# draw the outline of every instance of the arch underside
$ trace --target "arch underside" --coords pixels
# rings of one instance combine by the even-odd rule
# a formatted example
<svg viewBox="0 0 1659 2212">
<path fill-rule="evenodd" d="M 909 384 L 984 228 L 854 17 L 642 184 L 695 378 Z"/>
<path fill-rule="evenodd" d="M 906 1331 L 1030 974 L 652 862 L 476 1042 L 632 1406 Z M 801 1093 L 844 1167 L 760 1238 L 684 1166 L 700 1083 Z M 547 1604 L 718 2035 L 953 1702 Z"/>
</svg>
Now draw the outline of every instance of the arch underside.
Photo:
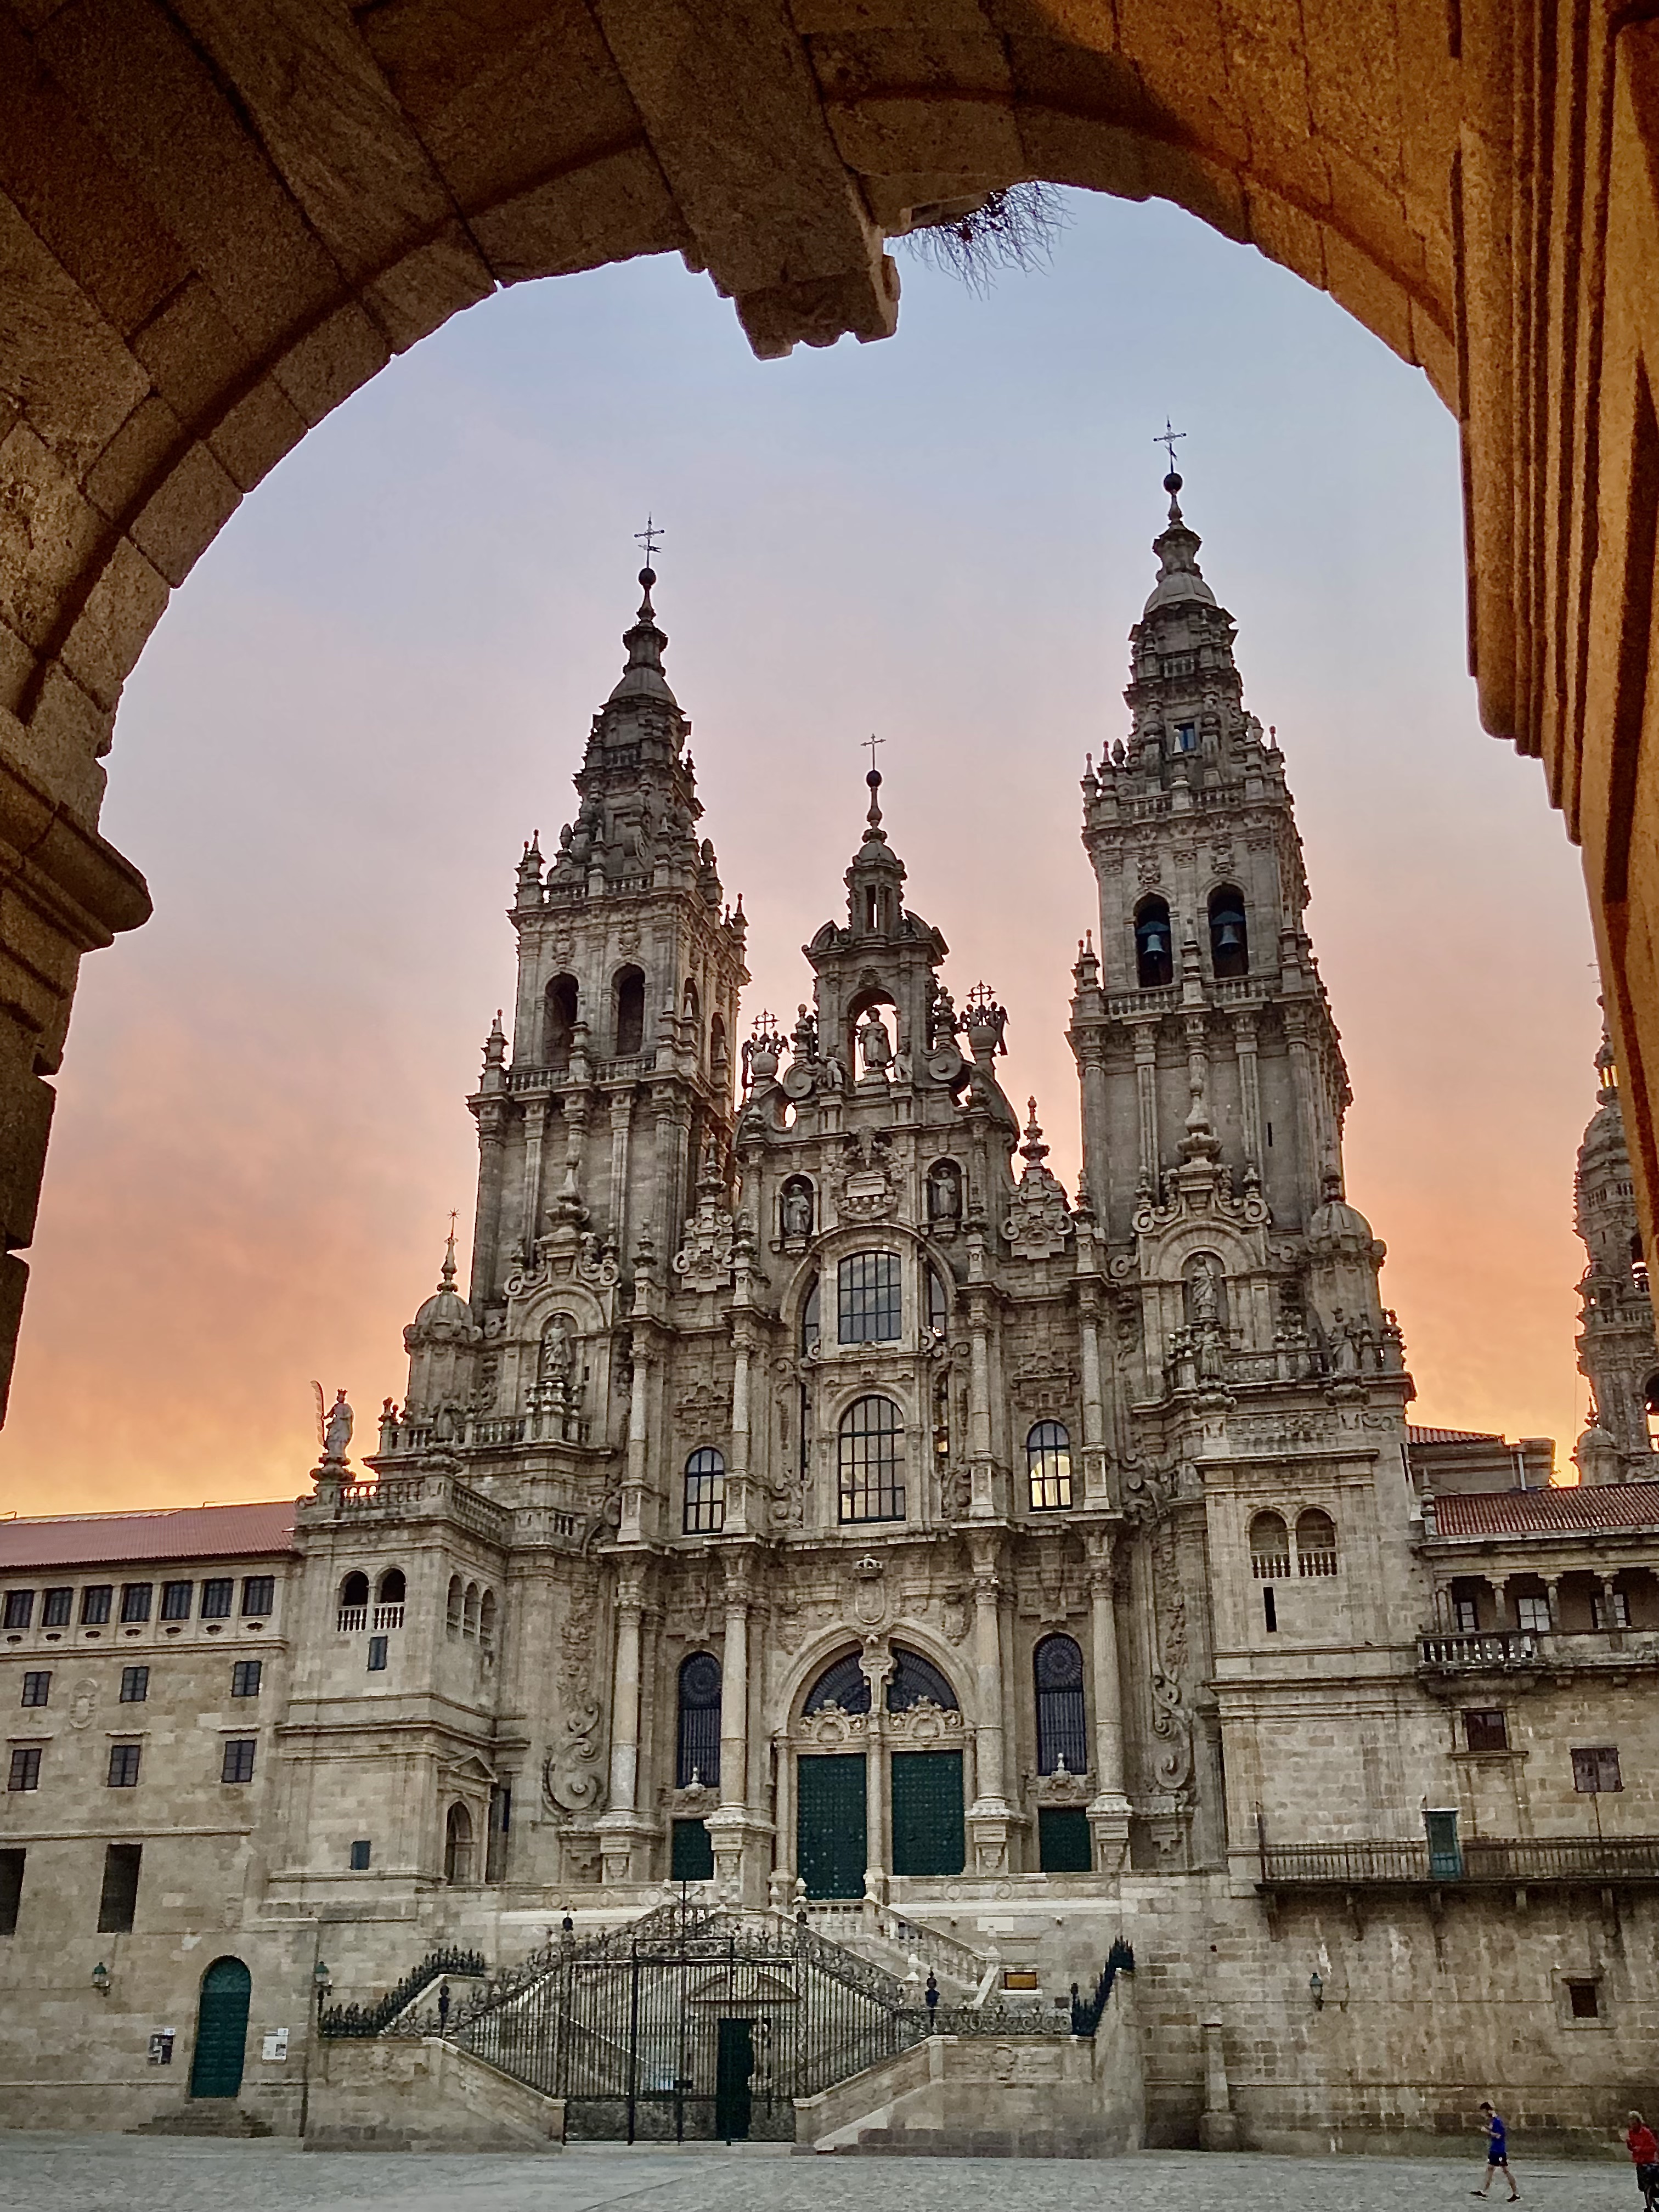
<svg viewBox="0 0 1659 2212">
<path fill-rule="evenodd" d="M 1584 845 L 1610 1006 L 1627 1075 L 1632 1162 L 1649 1237 L 1658 1169 L 1645 1064 L 1659 1053 L 1659 750 L 1644 747 L 1659 447 L 1646 362 L 1657 356 L 1659 29 L 1606 21 L 1579 0 L 1447 10 L 1444 0 L 890 0 L 877 9 L 823 0 L 509 0 L 459 12 L 428 0 L 216 10 L 202 0 L 75 0 L 8 12 L 0 31 L 0 1346 L 15 1334 L 52 1098 L 79 956 L 148 914 L 142 877 L 95 834 L 111 730 L 121 687 L 168 598 L 245 495 L 320 420 L 398 353 L 502 285 L 674 251 L 729 295 L 757 353 L 891 332 L 898 302 L 884 241 L 941 207 L 1024 177 L 1175 203 L 1322 288 L 1435 385 L 1463 428 L 1472 648 L 1486 724 L 1545 759 L 1551 796 Z"/>
</svg>

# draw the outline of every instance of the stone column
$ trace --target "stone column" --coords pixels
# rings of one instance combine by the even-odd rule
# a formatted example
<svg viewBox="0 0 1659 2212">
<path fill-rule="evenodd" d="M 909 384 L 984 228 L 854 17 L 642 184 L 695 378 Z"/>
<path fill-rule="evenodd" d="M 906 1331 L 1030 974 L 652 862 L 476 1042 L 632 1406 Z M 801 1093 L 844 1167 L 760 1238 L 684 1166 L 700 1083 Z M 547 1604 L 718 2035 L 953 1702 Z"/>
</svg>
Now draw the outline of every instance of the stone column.
<svg viewBox="0 0 1659 2212">
<path fill-rule="evenodd" d="M 633 1099 L 632 1091 L 626 1089 L 612 1093 L 610 1104 L 611 1143 L 611 1152 L 609 1206 L 610 1236 L 619 1254 L 626 1250 L 628 1229 L 627 1213 L 628 1177 Z"/>
<path fill-rule="evenodd" d="M 1121 1687 L 1115 1596 L 1115 1536 L 1109 1529 L 1090 1529 L 1085 1536 L 1089 1556 L 1095 1759 L 1095 1794 L 1088 1810 L 1097 1872 L 1119 1873 L 1126 1861 L 1131 1808 L 1126 1792 Z"/>
<path fill-rule="evenodd" d="M 525 1153 L 521 1198 L 522 1217 L 522 1251 L 526 1263 L 533 1260 L 535 1243 L 541 1227 L 540 1205 L 542 1149 L 550 1102 L 545 1096 L 529 1097 L 525 1106 Z"/>
<path fill-rule="evenodd" d="M 483 1102 L 477 1109 L 479 1176 L 471 1257 L 470 1297 L 475 1316 L 482 1314 L 484 1305 L 495 1296 L 505 1154 L 506 1100 L 496 1098 Z"/>
<path fill-rule="evenodd" d="M 649 1333 L 635 1326 L 631 1334 L 632 1381 L 630 1389 L 627 1454 L 622 1502 L 621 1536 L 638 1539 L 643 1533 L 648 1471 L 649 1400 L 652 1376 Z"/>
<path fill-rule="evenodd" d="M 1079 1287 L 1079 1336 L 1082 1374 L 1083 1462 L 1083 1503 L 1090 1506 L 1102 1508 L 1108 1504 L 1108 1457 L 1099 1335 L 1100 1294 L 1097 1285 L 1091 1282 Z"/>
<path fill-rule="evenodd" d="M 886 1904 L 888 1875 L 889 1781 L 885 1735 L 884 1689 L 895 1667 L 890 1651 L 884 1648 L 866 1650 L 860 1663 L 870 1687 L 866 1760 L 866 1909 L 881 1907 Z"/>
<path fill-rule="evenodd" d="M 746 1534 L 750 1525 L 749 1508 L 750 1362 L 755 1344 L 755 1325 L 749 1316 L 740 1313 L 733 1316 L 732 1328 L 734 1358 L 728 1461 L 725 1492 L 724 1530 L 728 1534 Z"/>
<path fill-rule="evenodd" d="M 751 1803 L 750 1793 L 750 1743 L 752 1698 L 750 1675 L 750 1625 L 753 1595 L 750 1559 L 742 1552 L 725 1558 L 726 1588 L 725 1633 L 721 1690 L 720 1807 L 707 1821 L 714 1852 L 717 1878 L 723 1889 L 748 1905 L 758 1907 L 765 1899 L 772 1828 Z"/>
<path fill-rule="evenodd" d="M 1002 1583 L 999 1573 L 1000 1539 L 981 1536 L 970 1543 L 974 1605 L 973 1644 L 975 1674 L 975 1796 L 966 1816 L 972 1873 L 999 1874 L 1010 1872 L 1011 1839 L 1019 1818 L 1006 1796 L 1006 1754 L 1001 1612 Z"/>
<path fill-rule="evenodd" d="M 1134 1028 L 1134 1056 L 1139 1117 L 1139 1180 L 1144 1188 L 1155 1196 L 1158 1192 L 1161 1171 L 1156 1073 L 1156 1025 L 1144 1021 Z"/>
<path fill-rule="evenodd" d="M 1615 1577 L 1609 1575 L 1598 1576 L 1601 1594 L 1601 1607 L 1604 1630 L 1609 1634 L 1611 1649 L 1622 1648 L 1622 1634 L 1618 1624 L 1615 1600 Z"/>
<path fill-rule="evenodd" d="M 625 1558 L 619 1570 L 614 1626 L 609 1809 L 598 1824 L 605 1879 L 608 1885 L 644 1879 L 650 1825 L 637 1812 L 641 1674 L 641 1659 L 646 1561 Z"/>
<path fill-rule="evenodd" d="M 1240 1090 L 1242 1130 L 1245 1162 L 1261 1172 L 1264 1167 L 1263 1127 L 1260 1097 L 1257 1018 L 1252 1014 L 1241 1012 L 1234 1017 L 1233 1030 Z"/>
<path fill-rule="evenodd" d="M 1230 2084 L 1225 2063 L 1222 2020 L 1212 2017 L 1201 2021 L 1206 2078 L 1206 2108 L 1200 2120 L 1200 2147 L 1206 2150 L 1237 2150 L 1240 2142 L 1240 2122 L 1231 2108 Z"/>
</svg>

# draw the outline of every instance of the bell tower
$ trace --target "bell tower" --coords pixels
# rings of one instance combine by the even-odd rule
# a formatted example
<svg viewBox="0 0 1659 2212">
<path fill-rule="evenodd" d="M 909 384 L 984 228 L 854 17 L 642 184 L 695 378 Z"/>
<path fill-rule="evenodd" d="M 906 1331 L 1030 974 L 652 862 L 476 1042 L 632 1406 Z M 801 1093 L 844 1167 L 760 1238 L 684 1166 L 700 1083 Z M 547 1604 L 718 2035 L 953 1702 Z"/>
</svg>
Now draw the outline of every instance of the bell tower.
<svg viewBox="0 0 1659 2212">
<path fill-rule="evenodd" d="M 1579 1285 L 1582 1310 L 1577 1364 L 1591 1387 L 1590 1418 L 1572 1453 L 1583 1482 L 1591 1484 L 1659 1479 L 1659 1358 L 1654 1345 L 1654 1316 L 1647 1260 L 1641 1243 L 1613 1046 L 1605 1030 L 1596 1060 L 1599 1084 L 1597 1106 L 1581 1143 L 1575 1180 L 1575 1224 L 1589 1261 Z"/>
</svg>

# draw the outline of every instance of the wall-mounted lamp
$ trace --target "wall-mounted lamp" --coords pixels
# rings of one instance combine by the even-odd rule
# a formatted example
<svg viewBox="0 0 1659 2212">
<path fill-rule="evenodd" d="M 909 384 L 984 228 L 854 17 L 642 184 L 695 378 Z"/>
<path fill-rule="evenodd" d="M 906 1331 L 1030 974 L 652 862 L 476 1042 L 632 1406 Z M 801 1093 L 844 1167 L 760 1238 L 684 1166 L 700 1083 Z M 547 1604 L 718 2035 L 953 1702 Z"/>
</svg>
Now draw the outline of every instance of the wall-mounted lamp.
<svg viewBox="0 0 1659 2212">
<path fill-rule="evenodd" d="M 1309 1989 L 1313 2008 L 1316 2011 L 1322 2010 L 1324 1997 L 1324 1981 L 1316 1969 L 1310 1976 Z"/>
<path fill-rule="evenodd" d="M 94 1988 L 100 1996 L 107 1996 L 111 1985 L 111 1976 L 106 1962 L 100 1960 L 94 1967 L 91 1978 Z"/>
<path fill-rule="evenodd" d="M 325 1999 L 331 1984 L 331 1976 L 326 1964 L 319 1957 L 313 1967 L 313 1984 L 317 2016 L 319 2025 Z"/>
</svg>

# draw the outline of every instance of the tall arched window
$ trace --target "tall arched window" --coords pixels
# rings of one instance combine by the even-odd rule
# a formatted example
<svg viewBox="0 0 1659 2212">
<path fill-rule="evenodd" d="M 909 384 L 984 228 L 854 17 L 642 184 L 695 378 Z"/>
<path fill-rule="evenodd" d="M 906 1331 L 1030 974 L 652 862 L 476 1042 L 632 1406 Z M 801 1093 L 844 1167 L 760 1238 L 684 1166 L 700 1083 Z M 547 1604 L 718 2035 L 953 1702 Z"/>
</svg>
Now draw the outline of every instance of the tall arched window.
<svg viewBox="0 0 1659 2212">
<path fill-rule="evenodd" d="M 380 1576 L 377 1594 L 377 1602 L 381 1605 L 403 1604 L 406 1598 L 406 1580 L 402 1570 L 392 1568 Z"/>
<path fill-rule="evenodd" d="M 1029 1433 L 1026 1444 L 1030 1502 L 1033 1510 L 1067 1509 L 1072 1505 L 1072 1470 L 1068 1430 L 1055 1420 L 1044 1420 L 1035 1425 Z"/>
<path fill-rule="evenodd" d="M 1337 1533 L 1332 1516 L 1320 1509 L 1308 1508 L 1298 1515 L 1296 1525 L 1296 1544 L 1298 1575 L 1303 1577 L 1334 1576 L 1337 1571 Z"/>
<path fill-rule="evenodd" d="M 1136 908 L 1134 920 L 1138 984 L 1143 989 L 1169 984 L 1173 979 L 1171 925 L 1168 902 L 1158 896 L 1142 900 Z"/>
<path fill-rule="evenodd" d="M 353 1571 L 345 1576 L 340 1589 L 339 1604 L 343 1609 L 367 1608 L 369 1598 L 369 1587 L 367 1576 L 360 1571 Z"/>
<path fill-rule="evenodd" d="M 1088 1757 L 1082 1652 L 1071 1637 L 1056 1633 L 1038 1642 L 1033 1656 L 1036 1708 L 1038 1772 L 1046 1776 L 1060 1771 L 1062 1761 L 1066 1771 L 1077 1775 L 1087 1772 Z"/>
<path fill-rule="evenodd" d="M 887 1398 L 872 1395 L 857 1399 L 842 1417 L 838 1436 L 839 1518 L 844 1523 L 902 1519 L 905 1510 L 902 1431 L 898 1408 Z"/>
<path fill-rule="evenodd" d="M 705 1447 L 693 1451 L 687 1460 L 684 1474 L 683 1531 L 688 1534 L 715 1533 L 723 1527 L 725 1512 L 724 1486 L 725 1465 L 722 1455 L 715 1449 Z"/>
<path fill-rule="evenodd" d="M 1644 1401 L 1647 1436 L 1650 1448 L 1659 1452 L 1659 1372 L 1649 1378 L 1644 1389 Z"/>
<path fill-rule="evenodd" d="M 837 1281 L 838 1304 L 838 1341 L 843 1345 L 898 1340 L 902 1333 L 901 1261 L 896 1252 L 872 1251 L 854 1254 L 839 1264 Z"/>
<path fill-rule="evenodd" d="M 461 1633 L 462 1623 L 463 1586 L 459 1576 L 451 1576 L 447 1588 L 446 1621 L 447 1635 L 452 1638 L 459 1638 Z"/>
<path fill-rule="evenodd" d="M 449 1808 L 446 1822 L 445 1859 L 445 1877 L 449 1882 L 464 1884 L 471 1881 L 472 1875 L 473 1823 L 467 1807 L 457 1802 Z"/>
<path fill-rule="evenodd" d="M 479 1640 L 482 1647 L 487 1650 L 494 1649 L 497 1614 L 497 1602 L 494 1592 L 486 1589 L 481 1599 L 479 1622 Z"/>
<path fill-rule="evenodd" d="M 1207 902 L 1212 970 L 1217 978 L 1244 976 L 1249 971 L 1248 932 L 1243 896 L 1236 888 L 1228 884 L 1212 891 Z"/>
<path fill-rule="evenodd" d="M 645 977 L 638 967 L 628 966 L 618 972 L 615 984 L 614 1052 L 617 1057 L 633 1056 L 643 1050 L 645 1002 Z"/>
<path fill-rule="evenodd" d="M 477 1583 L 468 1583 L 464 1595 L 464 1633 L 468 1639 L 477 1639 L 480 1613 L 480 1589 Z"/>
<path fill-rule="evenodd" d="M 725 1023 L 721 1015 L 717 1012 L 711 1017 L 709 1027 L 709 1065 L 711 1079 L 719 1085 L 722 1086 L 729 1071 L 729 1052 Z"/>
<path fill-rule="evenodd" d="M 814 1276 L 802 1307 L 800 1326 L 800 1348 L 803 1354 L 816 1353 L 819 1348 L 821 1339 L 821 1299 L 819 1279 Z"/>
<path fill-rule="evenodd" d="M 1250 1522 L 1249 1538 L 1254 1577 L 1261 1580 L 1283 1579 L 1290 1576 L 1290 1548 L 1288 1529 L 1284 1518 L 1275 1511 L 1267 1510 L 1256 1513 Z"/>
<path fill-rule="evenodd" d="M 721 1667 L 712 1653 L 702 1652 L 687 1656 L 678 1672 L 676 1779 L 678 1787 L 718 1786 L 720 1779 Z"/>
<path fill-rule="evenodd" d="M 567 974 L 555 977 L 547 986 L 544 999 L 544 1056 L 546 1066 L 560 1072 L 568 1068 L 573 1034 L 578 1014 L 578 985 L 574 977 Z"/>
</svg>

